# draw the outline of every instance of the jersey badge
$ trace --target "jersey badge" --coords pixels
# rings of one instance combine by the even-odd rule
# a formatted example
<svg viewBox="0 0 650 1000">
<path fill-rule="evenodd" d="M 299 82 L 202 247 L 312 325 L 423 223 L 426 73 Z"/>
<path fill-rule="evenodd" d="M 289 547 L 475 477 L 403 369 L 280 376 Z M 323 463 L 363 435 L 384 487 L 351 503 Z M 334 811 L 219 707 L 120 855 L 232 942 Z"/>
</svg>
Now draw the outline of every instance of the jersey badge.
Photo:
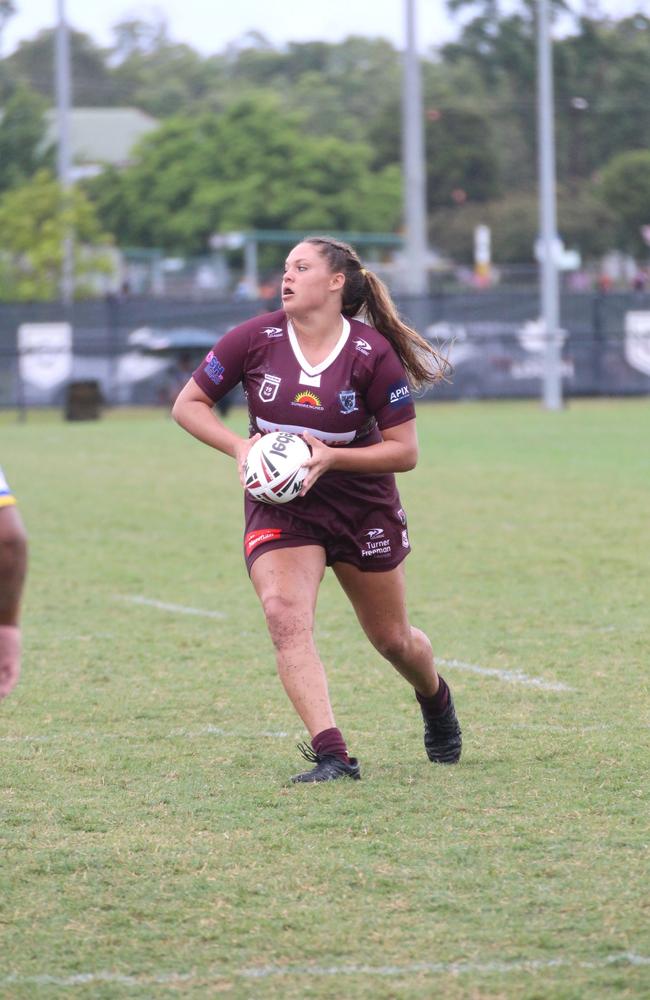
<svg viewBox="0 0 650 1000">
<path fill-rule="evenodd" d="M 322 410 L 323 408 L 320 398 L 313 392 L 305 390 L 302 390 L 297 393 L 292 401 L 291 405 L 294 406 L 309 407 L 307 408 Z"/>
<path fill-rule="evenodd" d="M 273 375 L 265 374 L 258 393 L 260 399 L 264 402 L 270 402 L 275 399 L 281 382 L 281 378 Z"/>
<path fill-rule="evenodd" d="M 370 352 L 372 350 L 372 346 L 364 338 L 358 337 L 353 341 L 354 345 L 358 351 L 367 356 Z"/>
<path fill-rule="evenodd" d="M 272 327 L 266 327 L 262 332 L 266 334 L 269 339 L 281 337 L 283 334 L 282 328 Z"/>
<path fill-rule="evenodd" d="M 338 394 L 341 407 L 340 413 L 345 414 L 349 414 L 357 411 L 358 409 L 356 402 L 356 392 L 353 390 L 341 390 Z"/>
</svg>

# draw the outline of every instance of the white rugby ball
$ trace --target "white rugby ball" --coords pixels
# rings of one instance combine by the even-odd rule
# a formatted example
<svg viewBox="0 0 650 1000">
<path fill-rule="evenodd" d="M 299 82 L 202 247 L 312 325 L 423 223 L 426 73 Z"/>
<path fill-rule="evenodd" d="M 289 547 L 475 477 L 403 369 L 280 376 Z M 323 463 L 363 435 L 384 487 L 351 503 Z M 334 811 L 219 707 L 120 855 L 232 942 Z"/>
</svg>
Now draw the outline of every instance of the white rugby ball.
<svg viewBox="0 0 650 1000">
<path fill-rule="evenodd" d="M 282 504 L 291 501 L 300 493 L 307 471 L 303 464 L 311 455 L 310 449 L 303 439 L 295 434 L 282 431 L 275 431 L 264 435 L 250 448 L 245 465 L 245 487 L 249 494 L 257 500 L 269 503 Z"/>
</svg>

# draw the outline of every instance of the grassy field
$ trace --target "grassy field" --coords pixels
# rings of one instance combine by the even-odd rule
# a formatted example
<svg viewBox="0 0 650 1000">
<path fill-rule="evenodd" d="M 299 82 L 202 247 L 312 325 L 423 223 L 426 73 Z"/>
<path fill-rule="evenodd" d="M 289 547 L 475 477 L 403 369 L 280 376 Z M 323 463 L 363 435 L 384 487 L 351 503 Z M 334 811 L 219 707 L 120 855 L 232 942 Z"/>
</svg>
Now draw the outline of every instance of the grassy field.
<svg viewBox="0 0 650 1000">
<path fill-rule="evenodd" d="M 640 401 L 580 402 L 552 415 L 532 403 L 420 406 L 421 461 L 416 471 L 399 479 L 414 551 L 407 564 L 412 621 L 428 631 L 454 695 L 466 740 L 458 768 L 434 768 L 424 756 L 419 712 L 406 685 L 368 646 L 330 573 L 321 592 L 318 636 L 340 725 L 362 764 L 362 782 L 284 788 L 301 763 L 294 744 L 305 736 L 275 677 L 272 651 L 241 557 L 241 495 L 231 462 L 191 440 L 161 413 L 116 412 L 95 423 L 65 424 L 58 414 L 0 415 L 0 461 L 18 497 L 31 539 L 31 567 L 25 603 L 25 669 L 19 688 L 0 707 L 0 997 L 290 997 L 295 998 L 553 998 L 646 997 L 650 995 L 649 812 L 650 404 Z M 243 430 L 240 410 L 228 419 Z"/>
</svg>

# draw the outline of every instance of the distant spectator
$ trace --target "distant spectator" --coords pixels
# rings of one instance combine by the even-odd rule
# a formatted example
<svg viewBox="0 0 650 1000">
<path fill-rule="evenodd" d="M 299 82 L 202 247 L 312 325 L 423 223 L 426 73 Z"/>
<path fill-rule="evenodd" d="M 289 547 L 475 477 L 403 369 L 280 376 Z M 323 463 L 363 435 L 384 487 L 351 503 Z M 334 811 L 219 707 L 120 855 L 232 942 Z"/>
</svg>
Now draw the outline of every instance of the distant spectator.
<svg viewBox="0 0 650 1000">
<path fill-rule="evenodd" d="M 241 278 L 236 285 L 233 295 L 234 299 L 238 301 L 249 301 L 257 297 L 251 284 L 247 278 Z"/>
<path fill-rule="evenodd" d="M 265 306 L 269 309 L 275 306 L 276 299 L 279 303 L 281 280 L 280 276 L 270 276 L 259 286 L 259 298 L 264 302 Z"/>
</svg>

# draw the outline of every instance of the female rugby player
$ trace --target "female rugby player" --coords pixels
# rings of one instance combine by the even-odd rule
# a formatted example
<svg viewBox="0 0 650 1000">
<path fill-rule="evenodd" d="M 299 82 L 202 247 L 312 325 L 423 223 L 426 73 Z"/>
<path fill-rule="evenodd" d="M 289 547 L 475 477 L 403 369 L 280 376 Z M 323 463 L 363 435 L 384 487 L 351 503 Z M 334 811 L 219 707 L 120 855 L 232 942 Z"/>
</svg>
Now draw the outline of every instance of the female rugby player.
<svg viewBox="0 0 650 1000">
<path fill-rule="evenodd" d="M 312 742 L 301 751 L 314 767 L 291 778 L 296 783 L 360 777 L 360 768 L 335 723 L 325 671 L 313 637 L 316 597 L 326 566 L 331 566 L 371 643 L 413 687 L 424 718 L 424 746 L 431 762 L 454 764 L 461 756 L 461 732 L 448 686 L 435 669 L 430 641 L 422 631 L 410 625 L 405 606 L 404 558 L 410 550 L 406 516 L 397 491 L 394 473 L 412 469 L 417 462 L 418 448 L 411 388 L 441 378 L 445 363 L 426 341 L 402 322 L 386 288 L 361 262 L 352 247 L 327 237 L 309 237 L 293 248 L 287 259 L 282 288 L 282 309 L 248 320 L 221 338 L 178 395 L 172 415 L 194 437 L 237 460 L 241 482 L 246 456 L 253 442 L 268 431 L 283 430 L 301 434 L 312 450 L 308 473 L 300 496 L 287 505 L 269 505 L 245 496 L 244 556 L 274 645 L 280 679 Z M 244 440 L 218 420 L 213 405 L 241 381 L 248 398 L 251 436 Z"/>
</svg>

